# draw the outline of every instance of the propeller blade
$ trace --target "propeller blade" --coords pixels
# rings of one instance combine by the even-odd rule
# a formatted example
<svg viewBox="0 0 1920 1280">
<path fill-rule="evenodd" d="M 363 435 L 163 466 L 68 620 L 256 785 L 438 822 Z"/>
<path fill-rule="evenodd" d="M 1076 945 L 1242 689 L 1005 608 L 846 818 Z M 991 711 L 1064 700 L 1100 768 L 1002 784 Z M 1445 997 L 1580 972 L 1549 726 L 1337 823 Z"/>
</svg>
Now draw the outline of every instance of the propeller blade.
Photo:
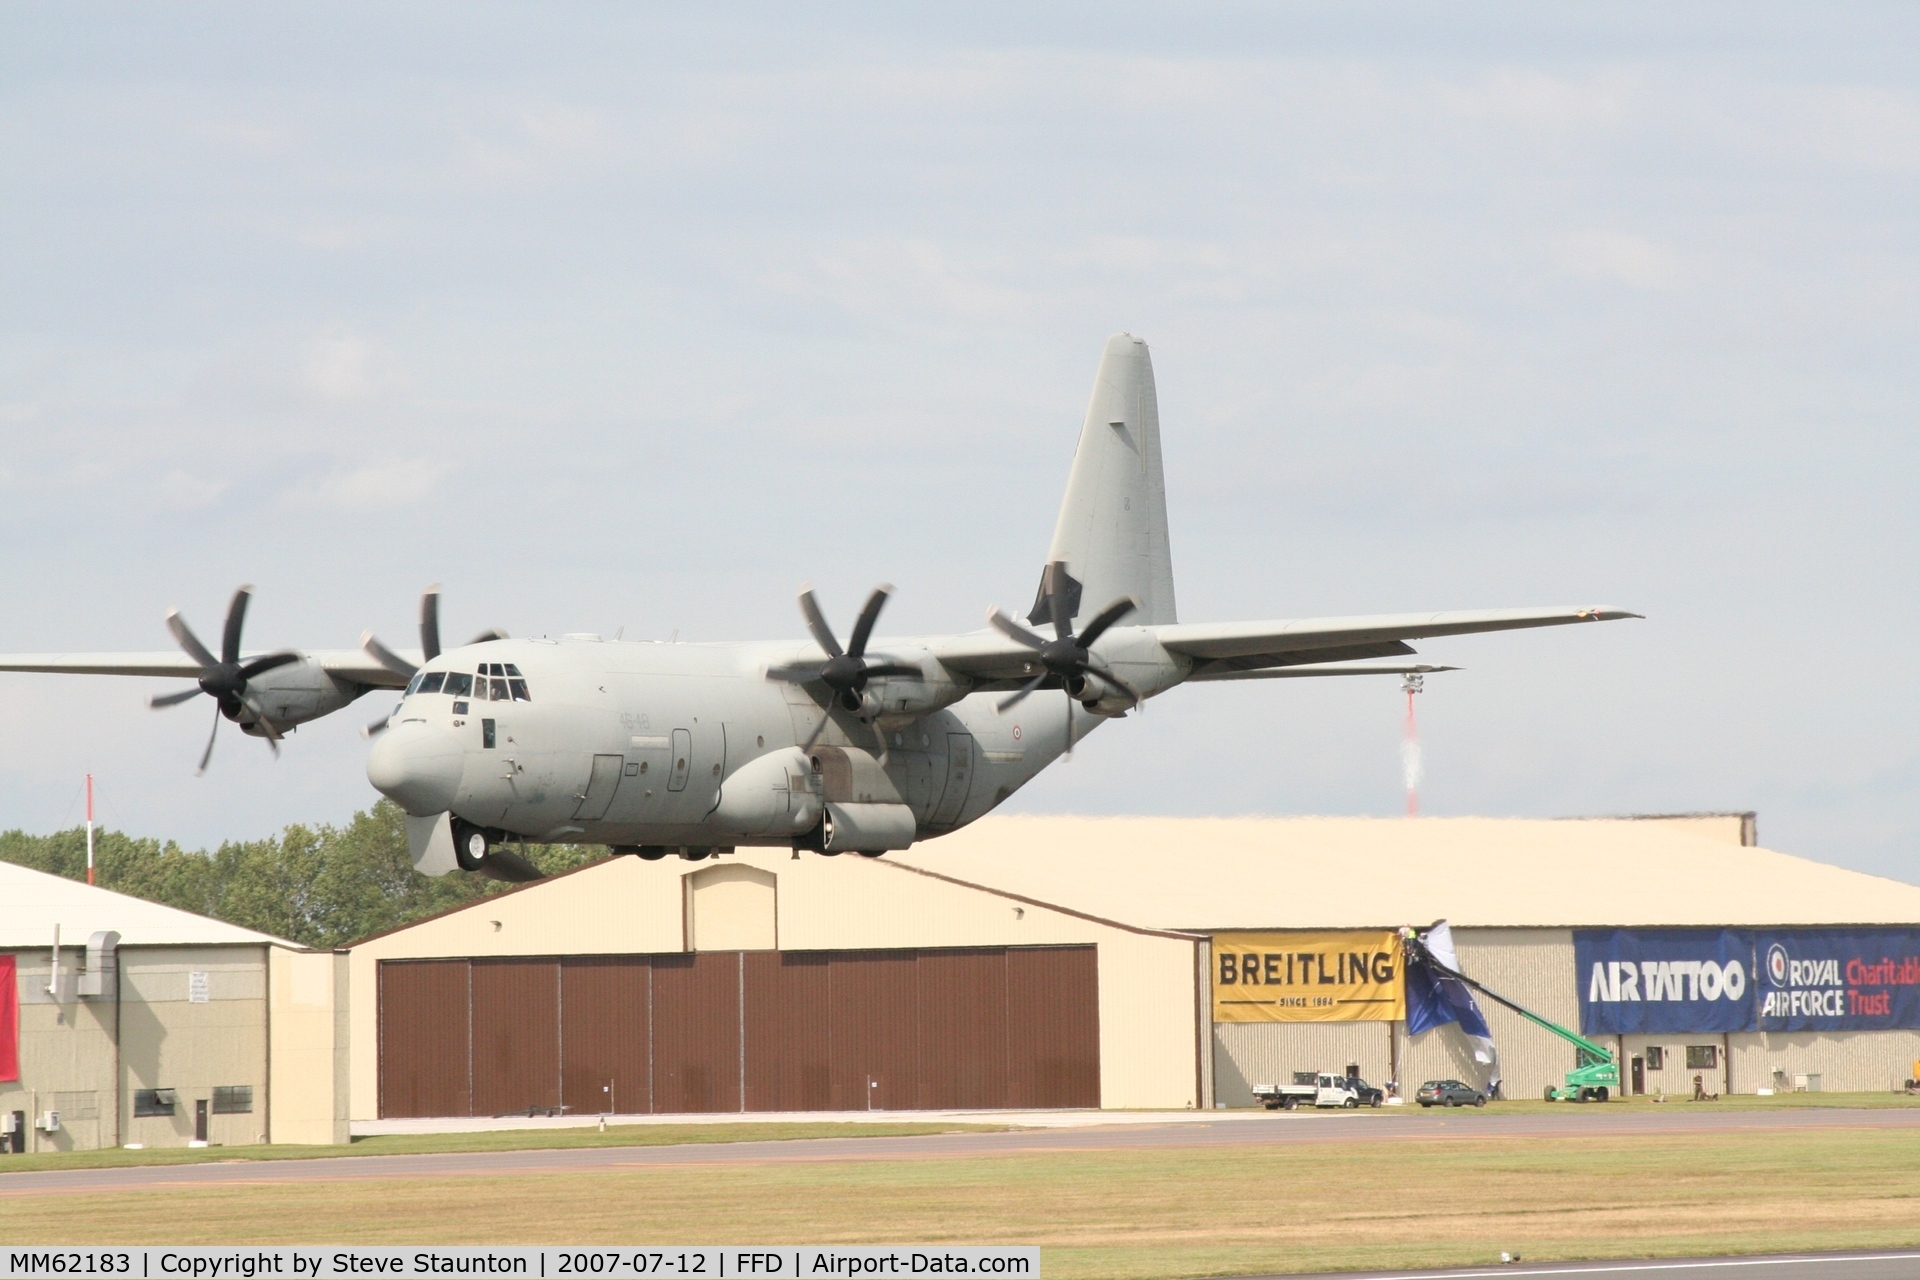
<svg viewBox="0 0 1920 1280">
<path fill-rule="evenodd" d="M 238 663 L 241 650 L 242 629 L 253 589 L 251 584 L 244 584 L 236 590 L 231 602 L 223 629 L 221 658 L 223 662 L 231 664 Z"/>
<path fill-rule="evenodd" d="M 267 741 L 276 759 L 280 756 L 279 745 L 282 736 L 265 714 L 263 708 L 255 698 L 243 697 L 243 706 L 253 713 L 256 722 L 264 729 Z"/>
<path fill-rule="evenodd" d="M 169 609 L 166 618 L 166 625 L 184 651 L 204 668 L 216 667 L 219 661 L 195 636 L 177 609 Z"/>
<path fill-rule="evenodd" d="M 170 694 L 154 696 L 150 700 L 150 709 L 161 709 L 181 704 L 204 692 L 196 687 Z"/>
<path fill-rule="evenodd" d="M 1039 650 L 1045 647 L 1045 641 L 1004 614 L 996 606 L 989 609 L 987 615 L 990 624 L 1009 638 L 1034 650 Z"/>
<path fill-rule="evenodd" d="M 505 630 L 497 628 L 491 628 L 478 634 L 469 641 L 468 645 L 476 645 L 510 638 Z"/>
<path fill-rule="evenodd" d="M 241 665 L 240 672 L 243 680 L 249 680 L 263 673 L 302 660 L 300 653 L 289 651 L 281 651 L 259 657 Z"/>
<path fill-rule="evenodd" d="M 1105 631 L 1120 619 L 1138 608 L 1138 601 L 1131 597 L 1123 597 L 1112 602 L 1095 617 L 1078 637 L 1078 643 L 1084 648 L 1090 648 Z"/>
<path fill-rule="evenodd" d="M 411 679 L 418 669 L 390 650 L 375 637 L 371 631 L 365 631 L 360 638 L 362 648 L 383 667 L 397 675 Z"/>
<path fill-rule="evenodd" d="M 919 667 L 902 663 L 879 662 L 869 664 L 863 669 L 869 678 L 891 677 L 924 680 L 924 673 Z"/>
<path fill-rule="evenodd" d="M 823 734 L 831 719 L 831 712 L 830 708 L 823 711 L 822 720 L 810 734 L 801 748 L 803 754 L 810 753 L 813 748 Z"/>
<path fill-rule="evenodd" d="M 848 653 L 856 658 L 862 656 L 878 616 L 894 588 L 887 582 L 876 587 L 861 610 L 849 639 Z"/>
<path fill-rule="evenodd" d="M 823 616 L 810 586 L 803 586 L 798 598 L 800 608 L 807 626 L 814 639 L 830 657 L 840 657 L 844 652 Z"/>
<path fill-rule="evenodd" d="M 1091 667 L 1087 669 L 1087 675 L 1111 686 L 1127 697 L 1132 705 L 1138 706 L 1144 702 L 1143 696 L 1129 683 L 1107 670 Z"/>
<path fill-rule="evenodd" d="M 876 759 L 883 768 L 888 764 L 889 752 L 886 736 L 877 723 L 870 722 L 868 727 L 872 730 L 877 741 Z"/>
<path fill-rule="evenodd" d="M 203 776 L 208 766 L 219 726 L 223 718 L 221 710 L 216 703 L 212 727 L 203 754 L 195 771 L 195 777 Z"/>
<path fill-rule="evenodd" d="M 1068 601 L 1066 593 L 1061 590 L 1053 590 L 1048 597 L 1048 607 L 1050 619 L 1057 639 L 1063 639 L 1072 635 L 1071 620 L 1068 614 Z"/>
<path fill-rule="evenodd" d="M 1042 686 L 1050 677 L 1050 673 L 1042 672 L 1012 694 L 997 704 L 997 710 L 1003 712 L 1012 708 Z"/>
<path fill-rule="evenodd" d="M 393 713 L 391 710 L 387 715 L 363 727 L 360 731 L 360 736 L 366 739 L 370 739 L 388 728 Z"/>
<path fill-rule="evenodd" d="M 796 665 L 768 667 L 765 677 L 770 680 L 801 684 L 816 680 L 821 676 L 821 664 L 802 664 Z"/>
<path fill-rule="evenodd" d="M 438 617 L 440 586 L 436 583 L 429 586 L 422 595 L 419 628 L 424 662 L 430 662 L 440 655 L 440 642 Z"/>
</svg>

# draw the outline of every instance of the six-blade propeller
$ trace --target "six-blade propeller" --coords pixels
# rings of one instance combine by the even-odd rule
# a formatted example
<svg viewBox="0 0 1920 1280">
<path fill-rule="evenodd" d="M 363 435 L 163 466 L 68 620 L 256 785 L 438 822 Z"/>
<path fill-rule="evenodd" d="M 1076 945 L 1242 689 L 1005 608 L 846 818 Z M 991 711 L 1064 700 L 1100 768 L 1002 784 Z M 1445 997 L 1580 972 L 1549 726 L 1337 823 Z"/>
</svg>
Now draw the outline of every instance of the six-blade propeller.
<svg viewBox="0 0 1920 1280">
<path fill-rule="evenodd" d="M 847 711 L 860 711 L 865 688 L 870 679 L 885 677 L 923 679 L 923 672 L 916 666 L 865 657 L 865 650 L 878 616 L 894 587 L 883 583 L 872 592 L 859 614 L 844 651 L 823 615 L 810 586 L 803 586 L 798 598 L 802 615 L 816 642 L 828 656 L 825 661 L 772 667 L 767 671 L 768 678 L 793 683 L 820 682 L 833 691 L 834 702 Z"/>
<path fill-rule="evenodd" d="M 1126 596 L 1112 602 L 1088 623 L 1085 631 L 1075 635 L 1068 610 L 1069 602 L 1065 591 L 1050 591 L 1046 599 L 1056 639 L 1048 641 L 1008 617 L 996 607 L 988 610 L 989 623 L 1009 638 L 1035 652 L 1043 669 L 1022 687 L 998 703 L 999 710 L 1006 711 L 1052 680 L 1057 680 L 1072 698 L 1080 699 L 1088 693 L 1090 683 L 1102 683 L 1119 692 L 1133 705 L 1139 705 L 1142 696 L 1097 660 L 1090 650 L 1103 633 L 1119 620 L 1139 607 L 1137 600 Z"/>
<path fill-rule="evenodd" d="M 222 633 L 221 655 L 217 658 L 199 641 L 177 609 L 169 609 L 165 623 L 182 649 L 202 667 L 196 688 L 150 698 L 150 707 L 159 709 L 180 704 L 204 693 L 216 699 L 216 713 L 207 743 L 195 773 L 203 774 L 208 765 L 221 717 L 239 722 L 243 712 L 250 712 L 277 757 L 280 734 L 250 690 L 249 682 L 260 674 L 300 660 L 300 654 L 284 650 L 240 661 L 243 625 L 253 587 L 244 584 L 233 594 Z"/>
</svg>

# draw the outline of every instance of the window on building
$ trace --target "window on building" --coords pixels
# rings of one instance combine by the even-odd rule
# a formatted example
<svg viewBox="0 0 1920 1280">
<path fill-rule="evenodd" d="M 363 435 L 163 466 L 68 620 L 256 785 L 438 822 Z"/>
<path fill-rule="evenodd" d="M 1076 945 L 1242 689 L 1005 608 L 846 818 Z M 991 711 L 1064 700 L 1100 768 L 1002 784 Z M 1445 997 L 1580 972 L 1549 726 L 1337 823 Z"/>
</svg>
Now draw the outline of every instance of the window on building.
<svg viewBox="0 0 1920 1280">
<path fill-rule="evenodd" d="M 212 1108 L 213 1114 L 240 1114 L 251 1113 L 253 1109 L 252 1086 L 217 1086 L 213 1089 Z"/>
<path fill-rule="evenodd" d="M 1644 1051 L 1644 1061 L 1645 1069 L 1650 1071 L 1664 1069 L 1664 1046 L 1648 1045 Z"/>
<path fill-rule="evenodd" d="M 175 1114 L 177 1102 L 176 1090 L 169 1088 L 137 1090 L 134 1096 L 134 1113 L 135 1117 L 160 1116 L 170 1116 Z"/>
<path fill-rule="evenodd" d="M 1686 1068 L 1691 1069 L 1712 1069 L 1717 1067 L 1718 1045 L 1689 1045 L 1686 1049 Z"/>
</svg>

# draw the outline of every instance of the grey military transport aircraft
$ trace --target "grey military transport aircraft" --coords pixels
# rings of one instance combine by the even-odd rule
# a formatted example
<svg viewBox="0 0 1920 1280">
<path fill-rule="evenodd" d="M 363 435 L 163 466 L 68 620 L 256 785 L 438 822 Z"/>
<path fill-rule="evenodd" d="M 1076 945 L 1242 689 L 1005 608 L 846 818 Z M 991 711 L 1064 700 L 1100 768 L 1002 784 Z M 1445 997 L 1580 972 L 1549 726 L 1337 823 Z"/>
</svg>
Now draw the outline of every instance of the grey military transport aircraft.
<svg viewBox="0 0 1920 1280">
<path fill-rule="evenodd" d="M 250 587 L 234 594 L 216 655 L 173 610 L 166 621 L 182 652 L 0 656 L 0 670 L 190 677 L 197 685 L 151 699 L 156 709 L 211 695 L 221 718 L 277 748 L 282 735 L 378 689 L 405 690 L 397 708 L 372 727 L 368 780 L 405 810 L 413 863 L 428 875 L 462 869 L 514 881 L 539 876 L 511 842 L 601 842 L 617 852 L 696 859 L 750 845 L 875 856 L 954 830 L 992 810 L 1094 728 L 1185 682 L 1417 672 L 1446 668 L 1365 661 L 1406 657 L 1411 639 L 1638 617 L 1622 609 L 1562 607 L 1206 624 L 1176 621 L 1154 377 L 1146 343 L 1125 333 L 1106 342 L 1035 602 L 1022 621 L 990 608 L 986 628 L 962 635 L 876 637 L 875 626 L 892 588 L 875 588 L 842 641 L 809 589 L 798 596 L 810 641 L 693 644 L 609 641 L 592 634 L 515 640 L 495 631 L 442 651 L 436 588 L 423 597 L 419 652 L 394 652 L 368 632 L 357 649 L 248 653 L 241 644 Z"/>
</svg>

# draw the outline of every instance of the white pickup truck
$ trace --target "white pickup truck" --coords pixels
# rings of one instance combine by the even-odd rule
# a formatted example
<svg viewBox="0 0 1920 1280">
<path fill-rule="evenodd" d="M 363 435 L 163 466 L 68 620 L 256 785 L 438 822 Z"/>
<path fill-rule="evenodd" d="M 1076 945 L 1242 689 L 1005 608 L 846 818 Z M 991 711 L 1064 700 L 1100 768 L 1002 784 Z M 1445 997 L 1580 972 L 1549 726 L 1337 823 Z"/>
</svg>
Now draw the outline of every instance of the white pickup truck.
<svg viewBox="0 0 1920 1280">
<path fill-rule="evenodd" d="M 1291 1085 L 1262 1084 L 1252 1087 L 1253 1095 L 1269 1110 L 1290 1110 L 1302 1105 L 1324 1108 L 1357 1108 L 1364 1105 L 1379 1107 L 1383 1100 L 1383 1093 L 1358 1078 L 1329 1073 L 1295 1072 Z"/>
</svg>

